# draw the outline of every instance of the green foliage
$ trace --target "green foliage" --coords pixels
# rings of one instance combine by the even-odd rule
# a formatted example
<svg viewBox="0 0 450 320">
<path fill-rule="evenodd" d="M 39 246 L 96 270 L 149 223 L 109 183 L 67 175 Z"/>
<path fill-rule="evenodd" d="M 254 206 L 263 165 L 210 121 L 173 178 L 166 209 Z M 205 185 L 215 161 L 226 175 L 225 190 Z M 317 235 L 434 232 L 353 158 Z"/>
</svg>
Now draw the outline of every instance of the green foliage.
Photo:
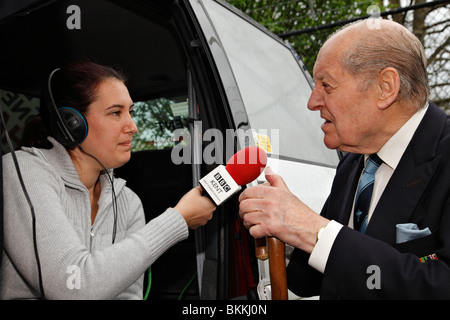
<svg viewBox="0 0 450 320">
<path fill-rule="evenodd" d="M 279 35 L 294 30 L 301 30 L 313 27 L 330 24 L 372 14 L 372 11 L 368 12 L 369 8 L 374 5 L 382 11 L 386 10 L 381 1 L 363 1 L 341 0 L 300 0 L 228 0 L 228 2 L 248 15 L 274 33 Z M 313 32 L 296 35 L 287 39 L 291 45 L 299 55 L 311 74 L 318 51 L 323 43 L 331 33 L 335 31 L 338 27 L 331 29 L 321 30 Z"/>
<path fill-rule="evenodd" d="M 383 12 L 402 7 L 400 0 L 376 0 L 372 1 L 342 0 L 226 0 L 230 3 L 248 15 L 274 33 L 281 36 L 289 32 L 315 28 L 339 22 L 346 21 Z M 402 24 L 414 33 L 424 45 L 427 54 L 429 75 L 431 91 L 431 99 L 446 112 L 450 114 L 449 104 L 450 98 L 449 67 L 450 63 L 449 54 L 449 30 L 450 22 L 449 18 L 450 6 L 444 2 L 428 6 L 420 9 L 416 9 L 390 15 L 384 18 L 390 19 Z M 326 40 L 338 27 L 322 29 L 284 37 L 299 55 L 309 72 L 312 73 L 316 57 L 320 48 Z M 424 4 L 426 0 L 413 0 L 405 2 L 402 6 L 410 6 L 416 4 Z"/>
<path fill-rule="evenodd" d="M 173 147 L 175 143 L 172 138 L 173 130 L 187 127 L 187 121 L 185 117 L 175 116 L 173 115 L 172 108 L 174 102 L 165 98 L 160 98 L 158 99 L 135 103 L 133 119 L 138 127 L 138 131 L 133 138 L 133 147 L 132 151 L 146 150 L 161 149 Z"/>
</svg>

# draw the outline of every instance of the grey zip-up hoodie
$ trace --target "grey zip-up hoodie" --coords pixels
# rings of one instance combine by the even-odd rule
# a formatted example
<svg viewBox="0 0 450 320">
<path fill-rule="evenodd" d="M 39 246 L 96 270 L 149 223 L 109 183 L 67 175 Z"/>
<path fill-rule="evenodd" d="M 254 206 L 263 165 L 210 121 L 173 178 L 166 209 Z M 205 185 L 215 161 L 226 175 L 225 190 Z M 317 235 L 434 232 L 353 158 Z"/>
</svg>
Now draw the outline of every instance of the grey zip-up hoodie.
<svg viewBox="0 0 450 320">
<path fill-rule="evenodd" d="M 88 190 L 82 183 L 71 159 L 65 148 L 53 139 L 49 139 L 55 147 L 48 149 L 24 148 L 16 153 L 25 185 L 35 211 L 37 244 L 46 299 L 143 299 L 143 273 L 167 249 L 188 236 L 188 228 L 184 219 L 175 209 L 169 208 L 158 217 L 145 224 L 143 208 L 139 197 L 127 187 L 123 179 L 114 179 L 114 188 L 117 200 L 117 227 L 115 243 L 111 244 L 114 220 L 110 179 L 103 173 L 100 178 L 101 188 L 98 212 L 93 224 L 91 224 L 91 208 Z M 2 263 L 0 271 L 0 299 L 29 299 L 40 298 L 38 275 L 38 269 L 33 246 L 32 215 L 16 173 L 11 154 L 3 155 L 4 195 L 4 247 L 2 251 Z"/>
</svg>

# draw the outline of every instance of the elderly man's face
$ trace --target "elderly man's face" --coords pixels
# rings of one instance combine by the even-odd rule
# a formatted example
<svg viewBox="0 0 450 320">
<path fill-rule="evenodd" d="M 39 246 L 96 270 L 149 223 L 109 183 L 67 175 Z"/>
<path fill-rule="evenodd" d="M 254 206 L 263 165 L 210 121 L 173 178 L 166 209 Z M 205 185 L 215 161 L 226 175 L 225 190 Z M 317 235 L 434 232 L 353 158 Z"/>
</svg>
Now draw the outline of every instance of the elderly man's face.
<svg viewBox="0 0 450 320">
<path fill-rule="evenodd" d="M 376 132 L 378 126 L 382 125 L 378 116 L 376 104 L 377 87 L 373 86 L 363 92 L 360 87 L 361 81 L 347 72 L 341 67 L 340 58 L 344 49 L 348 47 L 352 40 L 351 36 L 344 38 L 330 39 L 321 49 L 315 64 L 313 76 L 315 83 L 315 87 L 308 102 L 308 109 L 320 111 L 320 116 L 325 120 L 321 127 L 325 135 L 324 142 L 328 148 L 352 152 L 363 153 L 370 145 L 371 139 Z"/>
</svg>

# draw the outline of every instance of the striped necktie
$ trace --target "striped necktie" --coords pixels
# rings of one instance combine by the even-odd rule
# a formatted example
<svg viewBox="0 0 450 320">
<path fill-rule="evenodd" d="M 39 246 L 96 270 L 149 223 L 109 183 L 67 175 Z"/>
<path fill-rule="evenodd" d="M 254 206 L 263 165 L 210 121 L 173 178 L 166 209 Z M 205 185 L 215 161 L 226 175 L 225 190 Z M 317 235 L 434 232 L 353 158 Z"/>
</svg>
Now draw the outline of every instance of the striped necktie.
<svg viewBox="0 0 450 320">
<path fill-rule="evenodd" d="M 364 233 L 367 226 L 368 214 L 371 199 L 375 177 L 375 173 L 383 161 L 375 154 L 371 154 L 368 159 L 358 186 L 356 198 L 355 202 L 354 215 L 354 229 Z"/>
</svg>

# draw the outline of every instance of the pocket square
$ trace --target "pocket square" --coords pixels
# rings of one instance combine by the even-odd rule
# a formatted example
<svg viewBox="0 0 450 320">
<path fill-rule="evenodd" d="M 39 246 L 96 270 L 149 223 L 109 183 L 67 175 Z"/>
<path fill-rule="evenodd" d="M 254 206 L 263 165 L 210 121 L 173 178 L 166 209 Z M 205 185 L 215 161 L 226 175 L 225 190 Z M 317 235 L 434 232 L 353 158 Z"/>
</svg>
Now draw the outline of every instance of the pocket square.
<svg viewBox="0 0 450 320">
<path fill-rule="evenodd" d="M 396 227 L 396 242 L 397 244 L 416 239 L 427 236 L 431 234 L 431 232 L 428 227 L 421 229 L 415 224 L 413 223 L 405 223 L 403 224 L 397 224 Z"/>
</svg>

